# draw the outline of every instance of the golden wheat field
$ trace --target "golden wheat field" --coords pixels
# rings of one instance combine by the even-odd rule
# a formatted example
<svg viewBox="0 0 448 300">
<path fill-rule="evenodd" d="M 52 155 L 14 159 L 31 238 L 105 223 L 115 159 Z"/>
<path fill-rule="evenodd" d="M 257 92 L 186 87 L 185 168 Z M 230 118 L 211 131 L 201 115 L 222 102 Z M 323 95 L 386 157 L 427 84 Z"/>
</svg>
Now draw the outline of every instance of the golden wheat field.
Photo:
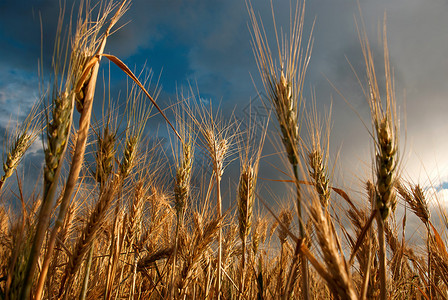
<svg viewBox="0 0 448 300">
<path fill-rule="evenodd" d="M 270 113 L 262 122 L 250 117 L 243 121 L 223 115 L 219 107 L 203 101 L 194 84 L 179 92 L 170 107 L 157 102 L 160 88 L 151 83 L 153 74 L 132 70 L 119 56 L 105 51 L 106 44 L 120 31 L 131 0 L 94 2 L 83 0 L 68 20 L 63 12 L 57 25 L 52 62 L 53 74 L 42 79 L 41 95 L 24 121 L 9 129 L 3 149 L 3 172 L 0 181 L 0 299 L 385 299 L 446 299 L 448 295 L 448 260 L 446 226 L 440 226 L 440 220 L 446 220 L 446 213 L 441 205 L 435 215 L 429 203 L 435 201 L 422 185 L 405 176 L 406 165 L 402 155 L 405 146 L 400 137 L 404 127 L 399 117 L 393 68 L 390 64 L 386 20 L 379 26 L 381 57 L 374 56 L 361 15 L 355 23 L 364 72 L 353 76 L 354 83 L 360 85 L 371 113 L 366 132 L 370 139 L 373 154 L 367 158 L 371 172 L 360 183 L 363 192 L 357 195 L 334 179 L 334 153 L 330 153 L 331 113 L 323 113 L 316 100 L 305 102 L 304 85 L 314 45 L 313 30 L 304 30 L 305 6 L 303 2 L 292 2 L 290 27 L 281 29 L 275 25 L 270 30 L 256 11 L 256 0 L 245 4 L 253 54 L 261 84 L 258 88 Z M 264 167 L 283 173 L 284 178 L 271 180 L 283 186 L 285 197 L 260 191 L 259 170 L 265 159 L 263 149 L 267 143 L 275 145 L 283 166 L 269 165 Z M 116 66 L 128 81 L 124 105 L 117 103 L 114 96 L 98 97 L 97 89 L 107 90 L 107 83 L 99 68 L 106 64 Z M 23 182 L 18 168 L 30 147 L 42 139 L 44 161 L 35 163 L 42 175 L 31 183 Z M 155 113 L 169 132 L 169 142 L 164 144 L 145 135 L 146 124 Z M 417 222 L 422 236 L 417 248 L 405 235 L 408 217 Z M 223 179 L 230 163 L 237 165 L 238 174 L 230 185 Z M 93 115 L 93 102 L 102 102 L 101 118 Z M 339 95 L 345 92 L 334 87 Z"/>
</svg>

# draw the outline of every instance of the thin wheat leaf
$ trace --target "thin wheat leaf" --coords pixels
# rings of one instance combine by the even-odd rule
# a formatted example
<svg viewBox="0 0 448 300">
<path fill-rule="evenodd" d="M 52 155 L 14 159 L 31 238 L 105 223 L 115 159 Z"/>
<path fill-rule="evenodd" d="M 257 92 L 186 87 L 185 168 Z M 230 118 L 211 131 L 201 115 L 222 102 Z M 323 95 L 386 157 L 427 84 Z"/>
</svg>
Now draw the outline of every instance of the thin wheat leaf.
<svg viewBox="0 0 448 300">
<path fill-rule="evenodd" d="M 107 54 L 103 54 L 100 56 L 103 56 L 107 58 L 114 63 L 132 79 L 139 86 L 163 117 L 170 126 L 178 138 L 182 141 L 182 138 L 173 125 L 168 119 L 161 109 L 150 94 L 149 94 L 139 80 L 127 66 L 127 65 L 118 58 L 115 56 Z"/>
<path fill-rule="evenodd" d="M 376 208 L 375 210 L 372 211 L 371 215 L 363 228 L 354 246 L 353 247 L 352 253 L 349 260 L 349 265 L 352 265 L 354 259 L 356 254 L 360 247 L 362 243 L 363 242 L 368 230 L 370 227 L 375 216 L 377 212 Z"/>
</svg>

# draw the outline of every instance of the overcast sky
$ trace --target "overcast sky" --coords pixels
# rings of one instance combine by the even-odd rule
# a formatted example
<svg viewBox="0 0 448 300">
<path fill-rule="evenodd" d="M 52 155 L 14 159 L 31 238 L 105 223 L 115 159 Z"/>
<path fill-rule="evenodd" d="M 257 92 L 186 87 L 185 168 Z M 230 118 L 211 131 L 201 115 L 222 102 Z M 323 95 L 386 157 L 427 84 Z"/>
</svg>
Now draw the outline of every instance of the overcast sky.
<svg viewBox="0 0 448 300">
<path fill-rule="evenodd" d="M 157 76 L 161 73 L 162 93 L 158 101 L 162 107 L 174 102 L 177 87 L 187 86 L 189 82 L 197 83 L 201 96 L 218 104 L 226 114 L 234 110 L 241 119 L 249 102 L 258 95 L 253 83 L 262 89 L 252 51 L 248 26 L 249 19 L 244 0 L 134 0 L 131 7 L 122 19 L 122 23 L 129 23 L 109 39 L 106 51 L 119 57 L 134 70 L 141 70 L 145 63 Z M 404 176 L 428 186 L 431 182 L 439 190 L 448 180 L 448 140 L 446 136 L 448 129 L 448 24 L 448 0 L 381 0 L 375 1 L 359 0 L 377 64 L 382 65 L 382 46 L 377 43 L 378 25 L 382 24 L 384 12 L 387 12 L 387 28 L 391 62 L 395 74 L 396 90 L 402 125 L 401 153 Z M 357 113 L 370 125 L 368 107 L 348 60 L 363 78 L 363 62 L 353 16 L 359 16 L 356 0 L 309 0 L 306 4 L 305 37 L 315 19 L 314 47 L 305 85 L 306 98 L 310 101 L 310 90 L 315 89 L 318 109 L 323 113 L 333 100 L 331 147 L 333 160 L 340 149 L 336 178 L 342 172 L 350 187 L 361 189 L 356 178 L 365 179 L 370 175 L 372 145 L 368 133 Z M 1 0 L 0 6 L 0 128 L 3 133 L 9 120 L 23 117 L 39 95 L 37 65 L 43 47 L 44 66 L 48 68 L 52 53 L 53 39 L 59 11 L 59 0 Z M 252 0 L 254 10 L 260 14 L 268 34 L 272 32 L 271 8 L 268 0 Z M 275 0 L 274 7 L 277 23 L 287 29 L 289 22 L 289 1 Z M 114 89 L 125 89 L 126 76 L 112 68 Z M 166 129 L 161 119 L 156 118 L 150 122 L 149 134 L 154 134 L 159 125 L 162 132 Z M 329 82 L 343 94 L 356 112 L 341 98 Z M 43 39 L 42 45 L 39 15 L 42 15 Z M 27 160 L 39 155 L 37 149 Z M 264 173 L 270 167 L 265 164 Z M 69 8 L 74 1 L 68 1 Z"/>
</svg>

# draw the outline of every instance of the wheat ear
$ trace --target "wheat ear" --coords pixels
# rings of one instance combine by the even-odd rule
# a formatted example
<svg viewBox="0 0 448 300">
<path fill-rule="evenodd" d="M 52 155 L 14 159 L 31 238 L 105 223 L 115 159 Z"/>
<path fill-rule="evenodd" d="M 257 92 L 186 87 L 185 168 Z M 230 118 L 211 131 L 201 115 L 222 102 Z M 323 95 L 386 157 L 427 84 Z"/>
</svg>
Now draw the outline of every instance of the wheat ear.
<svg viewBox="0 0 448 300">
<path fill-rule="evenodd" d="M 115 156 L 116 152 L 115 148 L 116 138 L 116 130 L 111 128 L 108 121 L 104 126 L 102 134 L 98 135 L 97 140 L 97 149 L 95 158 L 96 164 L 95 179 L 100 185 L 100 189 L 102 189 L 107 181 L 109 177 L 112 173 Z"/>
<path fill-rule="evenodd" d="M 431 263 L 432 259 L 431 235 L 430 222 L 430 212 L 425 194 L 422 188 L 418 184 L 408 189 L 401 182 L 397 182 L 396 187 L 398 192 L 401 196 L 409 205 L 411 209 L 418 218 L 422 221 L 426 228 L 427 234 L 426 240 L 426 244 L 428 255 L 427 267 L 428 277 L 430 282 L 428 292 L 430 299 L 435 292 L 433 285 L 434 275 L 433 275 Z"/>
<path fill-rule="evenodd" d="M 316 102 L 313 97 L 313 102 L 311 111 L 308 116 L 308 129 L 311 147 L 307 150 L 308 164 L 308 171 L 320 200 L 322 207 L 326 211 L 329 204 L 330 197 L 330 193 L 328 167 L 329 142 L 330 138 L 330 131 L 331 109 L 327 116 L 324 118 L 324 122 L 322 122 L 317 112 Z"/>
<path fill-rule="evenodd" d="M 239 236 L 243 243 L 243 247 L 245 247 L 245 244 L 250 231 L 252 219 L 252 210 L 254 202 L 255 195 L 256 177 L 256 172 L 251 165 L 243 165 L 242 170 L 240 176 L 238 188 L 238 208 L 239 230 Z M 244 251 L 243 254 L 244 257 Z"/>
<path fill-rule="evenodd" d="M 3 156 L 3 168 L 4 174 L 0 179 L 0 192 L 6 179 L 10 177 L 19 165 L 26 152 L 36 139 L 41 132 L 42 124 L 41 114 L 37 113 L 42 101 L 38 101 L 33 105 L 31 110 L 21 125 L 18 125 L 11 135 L 7 135 L 6 142 L 6 150 L 5 148 L 6 158 Z"/>
<path fill-rule="evenodd" d="M 127 107 L 128 122 L 127 124 L 125 142 L 122 159 L 119 166 L 122 178 L 125 178 L 129 176 L 136 162 L 135 160 L 137 156 L 138 145 L 140 144 L 145 128 L 146 124 L 151 112 L 151 110 L 145 103 L 142 90 L 139 90 L 137 84 L 134 83 L 128 96 Z M 144 84 L 149 86 L 152 73 L 149 73 L 144 80 Z M 159 93 L 156 86 L 155 98 L 156 100 Z"/>
<path fill-rule="evenodd" d="M 240 293 L 239 298 L 243 297 L 244 291 L 244 287 L 246 268 L 246 263 L 247 241 L 250 231 L 252 219 L 252 213 L 255 195 L 256 177 L 256 173 L 251 165 L 243 165 L 240 177 L 238 189 L 238 208 L 239 230 L 239 236 L 241 240 L 242 244 L 241 278 L 240 285 Z"/>
<path fill-rule="evenodd" d="M 194 149 L 193 142 L 190 137 L 189 139 L 185 138 L 183 144 L 182 149 L 183 147 L 181 164 L 178 165 L 176 169 L 176 178 L 174 190 L 175 195 L 175 207 L 179 220 L 180 225 L 183 221 L 184 216 L 186 207 L 190 192 L 190 184 L 192 173 L 192 162 L 193 164 Z"/>
</svg>

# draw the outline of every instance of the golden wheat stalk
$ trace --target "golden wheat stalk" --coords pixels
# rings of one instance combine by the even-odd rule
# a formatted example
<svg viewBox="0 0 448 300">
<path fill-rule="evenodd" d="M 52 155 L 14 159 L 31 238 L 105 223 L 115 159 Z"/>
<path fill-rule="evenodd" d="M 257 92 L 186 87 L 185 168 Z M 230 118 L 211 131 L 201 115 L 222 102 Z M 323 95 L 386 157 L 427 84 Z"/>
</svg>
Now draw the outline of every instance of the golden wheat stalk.
<svg viewBox="0 0 448 300">
<path fill-rule="evenodd" d="M 145 196 L 147 189 L 144 185 L 144 181 L 145 180 L 141 179 L 134 184 L 134 191 L 132 199 L 132 204 L 130 208 L 128 220 L 127 233 L 126 238 L 127 236 L 127 242 L 129 246 L 131 246 L 140 239 L 142 222 L 143 214 L 143 209 L 145 201 Z"/>
<path fill-rule="evenodd" d="M 211 100 L 209 109 L 202 103 L 195 103 L 198 114 L 196 117 L 189 106 L 186 111 L 198 129 L 200 134 L 199 139 L 203 148 L 210 159 L 213 167 L 213 174 L 212 179 L 216 188 L 216 204 L 217 218 L 220 219 L 222 215 L 222 206 L 221 183 L 222 176 L 226 165 L 226 159 L 233 154 L 232 144 L 235 137 L 234 128 L 234 123 L 230 122 L 226 123 L 218 118 L 219 109 L 214 115 L 213 113 Z M 218 234 L 218 251 L 216 284 L 215 289 L 215 297 L 220 298 L 222 279 L 222 231 L 220 227 Z M 196 100 L 195 96 L 192 92 L 192 100 Z"/>
<path fill-rule="evenodd" d="M 122 178 L 117 174 L 114 179 L 107 185 L 104 191 L 100 196 L 80 236 L 75 244 L 73 251 L 72 251 L 62 279 L 59 291 L 59 298 L 63 295 L 68 296 L 72 284 L 73 277 L 79 269 L 85 255 L 90 248 L 96 234 L 101 227 L 105 220 L 106 215 L 111 205 L 118 188 L 121 186 Z"/>
<path fill-rule="evenodd" d="M 259 216 L 256 219 L 253 232 L 252 239 L 252 250 L 255 256 L 257 254 L 260 248 L 260 244 L 264 243 L 267 237 L 267 229 L 268 223 L 266 219 Z"/>
<path fill-rule="evenodd" d="M 257 175 L 252 166 L 250 165 L 243 165 L 240 177 L 238 189 L 238 208 L 239 230 L 239 234 L 242 244 L 241 278 L 240 285 L 240 294 L 239 298 L 243 297 L 244 291 L 244 286 L 246 269 L 246 265 L 247 239 L 249 235 L 251 226 L 252 218 L 252 213 L 255 195 L 255 191 Z"/>
<path fill-rule="evenodd" d="M 418 218 L 426 225 L 428 224 L 430 217 L 430 213 L 427 201 L 424 193 L 420 185 L 416 185 L 412 188 L 407 189 L 401 182 L 397 182 L 396 187 L 398 192 L 401 196 L 409 205 L 411 209 Z"/>
<path fill-rule="evenodd" d="M 256 170 L 250 165 L 244 165 L 243 164 L 238 187 L 238 208 L 239 230 L 239 234 L 240 238 L 243 242 L 243 246 L 245 245 L 245 241 L 250 232 L 251 225 L 252 219 L 252 209 L 254 202 L 255 194 L 254 192 L 256 184 Z"/>
<path fill-rule="evenodd" d="M 256 139 L 255 121 L 250 118 L 248 123 L 248 127 L 244 136 L 246 140 L 241 142 L 240 149 L 240 175 L 238 187 L 237 207 L 239 226 L 239 234 L 242 244 L 242 252 L 240 285 L 239 287 L 240 291 L 239 298 L 244 297 L 246 270 L 247 240 L 251 230 L 252 223 L 253 207 L 255 200 L 255 191 L 257 183 L 258 172 L 261 155 L 267 131 L 267 125 L 265 125 L 257 147 Z M 251 117 L 251 112 L 248 113 Z"/>
<path fill-rule="evenodd" d="M 279 223 L 278 234 L 281 248 L 280 249 L 279 273 L 277 278 L 276 293 L 279 293 L 279 297 L 283 297 L 286 288 L 285 284 L 286 284 L 284 276 L 286 267 L 287 260 L 286 245 L 287 241 L 288 233 L 291 229 L 291 225 L 293 220 L 292 210 L 286 208 L 281 210 L 278 216 L 279 220 Z"/>
<path fill-rule="evenodd" d="M 329 204 L 330 195 L 329 182 L 326 165 L 322 153 L 318 148 L 308 154 L 309 173 L 314 182 L 315 187 L 317 192 L 319 196 L 320 202 L 323 208 L 326 210 Z"/>
<path fill-rule="evenodd" d="M 385 236 L 384 230 L 385 222 L 391 212 L 393 212 L 396 206 L 396 195 L 394 186 L 398 176 L 396 171 L 398 164 L 398 136 L 399 136 L 394 83 L 390 68 L 386 29 L 386 19 L 384 16 L 383 31 L 384 63 L 385 68 L 386 98 L 385 109 L 380 96 L 380 92 L 377 80 L 373 58 L 366 32 L 364 26 L 362 32 L 358 32 L 365 63 L 368 86 L 368 91 L 366 94 L 370 108 L 375 149 L 374 167 L 376 172 L 375 193 L 376 202 L 379 245 L 380 271 L 381 292 L 380 299 L 387 299 L 387 270 Z"/>
<path fill-rule="evenodd" d="M 147 189 L 144 185 L 144 180 L 141 179 L 135 184 L 132 205 L 129 214 L 129 220 L 127 230 L 127 234 L 125 235 L 128 245 L 130 251 L 134 250 L 133 274 L 131 290 L 131 299 L 135 293 L 136 276 L 138 260 L 139 260 L 140 251 L 139 247 L 135 245 L 141 238 L 142 224 L 144 212 L 143 210 L 144 206 L 145 194 Z"/>
<path fill-rule="evenodd" d="M 229 140 L 218 134 L 211 128 L 205 128 L 203 132 L 204 137 L 206 141 L 206 146 L 209 154 L 212 159 L 216 190 L 217 210 L 217 218 L 221 218 L 222 214 L 221 181 L 222 176 L 224 171 L 224 159 L 227 154 L 229 146 Z M 219 228 L 218 235 L 218 255 L 217 266 L 216 289 L 216 295 L 217 299 L 220 299 L 222 279 L 222 230 L 223 229 Z"/>
<path fill-rule="evenodd" d="M 311 214 L 315 228 L 317 238 L 322 254 L 323 258 L 331 279 L 328 281 L 330 289 L 331 289 L 334 295 L 343 299 L 358 299 L 355 287 L 353 283 L 351 272 L 349 266 L 345 260 L 338 242 L 338 238 L 335 231 L 329 214 L 314 200 L 315 202 L 311 209 Z"/>
<path fill-rule="evenodd" d="M 298 174 L 298 166 L 300 162 L 299 144 L 300 140 L 300 117 L 303 101 L 302 94 L 306 71 L 309 64 L 311 51 L 313 43 L 311 31 L 305 53 L 302 48 L 302 37 L 304 21 L 305 5 L 300 5 L 298 0 L 290 27 L 289 36 L 283 35 L 279 36 L 275 22 L 274 12 L 272 2 L 271 7 L 274 20 L 274 28 L 276 36 L 278 56 L 278 63 L 274 59 L 263 26 L 259 24 L 252 7 L 249 2 L 248 9 L 252 25 L 253 50 L 264 88 L 275 111 L 285 149 L 290 163 L 293 169 L 296 181 L 297 198 L 296 202 L 299 221 L 300 238 L 305 237 L 305 231 L 303 226 L 302 203 Z M 302 282 L 305 300 L 310 298 L 309 289 L 308 268 L 306 260 L 302 259 L 303 282 Z"/>
<path fill-rule="evenodd" d="M 191 191 L 190 186 L 192 175 L 192 167 L 194 159 L 194 145 L 195 141 L 192 132 L 191 124 L 187 120 L 184 112 L 175 111 L 176 115 L 176 124 L 181 137 L 180 146 L 181 149 L 173 149 L 173 153 L 175 157 L 176 171 L 174 187 L 174 207 L 176 211 L 177 220 L 176 225 L 176 229 L 174 245 L 174 253 L 172 266 L 171 283 L 170 294 L 171 292 L 171 298 L 175 297 L 175 284 L 174 284 L 177 265 L 179 234 L 184 225 L 184 219 Z M 185 101 L 184 96 L 182 94 L 181 97 L 182 101 Z"/>
</svg>

